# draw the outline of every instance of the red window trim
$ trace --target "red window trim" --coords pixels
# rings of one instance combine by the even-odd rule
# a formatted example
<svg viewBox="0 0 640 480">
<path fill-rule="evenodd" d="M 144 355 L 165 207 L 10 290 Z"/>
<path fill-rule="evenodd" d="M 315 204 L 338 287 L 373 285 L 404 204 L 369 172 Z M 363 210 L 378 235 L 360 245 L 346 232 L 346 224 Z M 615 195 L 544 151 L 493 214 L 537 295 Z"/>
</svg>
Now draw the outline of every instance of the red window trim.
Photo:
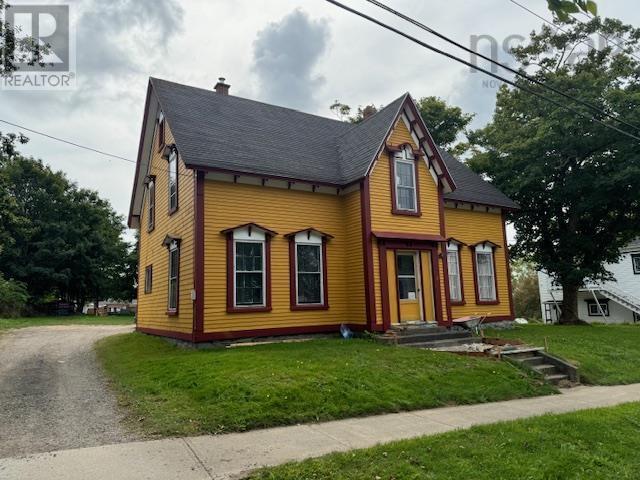
<svg viewBox="0 0 640 480">
<path fill-rule="evenodd" d="M 414 175 L 415 187 L 416 207 L 416 211 L 405 210 L 397 208 L 395 169 L 394 146 L 393 149 L 388 150 L 388 154 L 390 169 L 390 183 L 391 189 L 392 209 L 391 211 L 393 215 L 400 215 L 417 217 L 421 217 L 420 186 L 419 177 L 418 162 L 420 161 L 420 157 L 414 151 Z M 406 144 L 403 144 L 396 148 L 400 151 Z"/>
<path fill-rule="evenodd" d="M 462 257 L 461 253 L 462 249 L 462 245 L 458 245 L 457 253 L 458 259 L 458 272 L 460 287 L 460 294 L 461 300 L 455 300 L 451 298 L 451 294 L 449 294 L 449 298 L 451 306 L 462 306 L 466 305 L 465 297 L 464 292 L 463 271 L 462 266 Z M 448 255 L 448 249 L 445 243 L 445 250 Z"/>
<path fill-rule="evenodd" d="M 152 293 L 153 279 L 153 266 L 152 264 L 145 266 L 144 284 L 144 288 L 143 290 L 144 294 L 147 294 Z M 151 279 L 151 281 L 150 282 L 147 280 Z"/>
<path fill-rule="evenodd" d="M 175 308 L 169 308 L 169 290 L 167 290 L 168 297 L 167 298 L 167 316 L 177 316 L 179 312 L 180 290 L 180 241 L 176 240 L 177 244 L 176 251 L 177 249 L 177 263 L 176 286 L 176 304 Z M 167 246 L 169 256 L 168 271 L 168 279 L 170 282 L 170 257 L 171 253 L 170 242 Z M 167 287 L 168 289 L 169 285 L 168 283 Z"/>
<path fill-rule="evenodd" d="M 476 245 L 472 245 L 468 247 L 471 251 L 472 255 L 473 277 L 475 294 L 476 305 L 496 305 L 500 304 L 498 286 L 498 275 L 496 267 L 496 262 L 495 258 L 496 252 L 496 247 L 491 245 L 492 251 L 492 257 L 494 276 L 494 284 L 496 299 L 494 300 L 480 300 L 479 291 L 477 272 L 476 249 Z"/>
<path fill-rule="evenodd" d="M 171 176 L 170 168 L 170 164 L 171 152 L 167 158 L 167 168 L 168 208 L 168 215 L 170 216 L 178 210 L 179 206 L 179 179 L 180 175 L 179 170 L 179 153 L 177 149 L 174 144 L 171 150 L 176 152 L 176 201 L 174 209 L 171 206 L 170 183 L 170 174 Z"/>
<path fill-rule="evenodd" d="M 296 249 L 295 234 L 289 236 L 289 250 L 290 294 L 290 310 L 297 311 L 328 310 L 329 308 L 328 296 L 327 265 L 327 237 L 323 237 L 321 246 L 322 262 L 323 301 L 323 304 L 297 304 L 297 283 L 296 260 Z"/>
<path fill-rule="evenodd" d="M 227 313 L 245 313 L 268 312 L 272 311 L 271 292 L 271 235 L 265 232 L 265 285 L 265 306 L 252 306 L 242 307 L 236 306 L 234 301 L 235 291 L 234 253 L 234 244 L 233 231 L 226 231 L 227 243 L 227 304 L 226 309 Z"/>
</svg>

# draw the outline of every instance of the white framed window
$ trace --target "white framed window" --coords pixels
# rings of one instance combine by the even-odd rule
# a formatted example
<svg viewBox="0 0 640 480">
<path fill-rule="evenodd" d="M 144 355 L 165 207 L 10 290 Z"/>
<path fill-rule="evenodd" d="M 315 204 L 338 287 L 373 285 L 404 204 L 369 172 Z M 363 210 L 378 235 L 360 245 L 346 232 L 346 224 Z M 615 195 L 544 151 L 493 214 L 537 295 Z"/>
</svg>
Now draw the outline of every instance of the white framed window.
<svg viewBox="0 0 640 480">
<path fill-rule="evenodd" d="M 318 234 L 314 232 L 301 232 L 295 236 L 295 270 L 296 292 L 296 305 L 324 305 L 324 277 L 325 273 L 323 268 L 324 260 L 323 258 L 322 237 Z"/>
<path fill-rule="evenodd" d="M 168 179 L 169 213 L 176 211 L 178 207 L 178 153 L 176 149 L 172 147 L 168 160 Z"/>
<path fill-rule="evenodd" d="M 633 269 L 634 274 L 640 274 L 640 254 L 631 254 L 631 257 Z"/>
<path fill-rule="evenodd" d="M 417 201 L 415 157 L 409 146 L 405 146 L 400 152 L 396 153 L 394 157 L 395 193 L 396 210 L 410 212 L 417 212 Z"/>
<path fill-rule="evenodd" d="M 148 218 L 148 231 L 152 231 L 155 226 L 155 177 L 150 177 L 147 185 L 148 191 L 148 212 L 147 210 Z"/>
<path fill-rule="evenodd" d="M 495 274 L 494 267 L 494 261 L 493 257 L 494 253 L 492 248 L 488 246 L 478 245 L 475 249 L 476 270 L 478 291 L 478 299 L 481 301 L 497 301 L 496 290 Z"/>
<path fill-rule="evenodd" d="M 609 316 L 608 304 L 603 302 L 598 303 L 594 302 L 588 302 L 588 312 L 589 316 L 602 316 L 604 313 L 604 316 Z"/>
<path fill-rule="evenodd" d="M 265 296 L 266 275 L 265 262 L 265 244 L 266 238 L 264 232 L 253 230 L 249 236 L 247 228 L 234 231 L 233 249 L 234 255 L 234 307 L 262 307 L 266 305 Z"/>
<path fill-rule="evenodd" d="M 447 248 L 447 259 L 449 279 L 449 283 L 450 299 L 455 302 L 461 302 L 462 300 L 461 278 L 459 260 L 459 245 L 451 243 Z"/>
<path fill-rule="evenodd" d="M 169 245 L 168 279 L 168 312 L 177 312 L 178 307 L 179 289 L 179 243 L 177 240 L 173 240 Z"/>
</svg>

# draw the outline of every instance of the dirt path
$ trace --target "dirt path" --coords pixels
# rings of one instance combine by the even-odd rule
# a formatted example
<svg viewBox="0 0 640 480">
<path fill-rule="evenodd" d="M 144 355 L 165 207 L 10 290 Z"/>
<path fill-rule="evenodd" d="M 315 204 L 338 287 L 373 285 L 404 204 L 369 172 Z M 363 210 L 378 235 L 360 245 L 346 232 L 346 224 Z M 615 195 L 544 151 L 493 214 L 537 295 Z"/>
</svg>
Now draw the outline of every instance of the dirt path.
<svg viewBox="0 0 640 480">
<path fill-rule="evenodd" d="M 132 330 L 132 326 L 50 326 L 19 329 L 0 334 L 0 458 L 71 448 L 95 446 L 134 440 L 134 436 L 121 426 L 122 413 L 118 410 L 115 398 L 107 387 L 104 377 L 97 363 L 93 349 L 94 342 L 103 337 Z"/>
</svg>

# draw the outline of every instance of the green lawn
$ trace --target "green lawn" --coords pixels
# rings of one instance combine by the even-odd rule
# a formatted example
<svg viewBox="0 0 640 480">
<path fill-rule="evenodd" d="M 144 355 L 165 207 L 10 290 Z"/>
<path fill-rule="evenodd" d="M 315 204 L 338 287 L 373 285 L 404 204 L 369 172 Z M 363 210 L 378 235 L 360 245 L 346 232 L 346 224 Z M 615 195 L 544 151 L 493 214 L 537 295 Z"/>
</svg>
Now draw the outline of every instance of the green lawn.
<svg viewBox="0 0 640 480">
<path fill-rule="evenodd" d="M 583 383 L 606 385 L 636 383 L 640 382 L 640 325 L 527 325 L 511 330 L 487 331 L 487 336 L 499 336 L 505 338 L 518 338 L 538 346 L 544 346 L 544 338 L 548 339 L 550 353 L 558 355 L 579 366 Z"/>
<path fill-rule="evenodd" d="M 131 418 L 149 434 L 182 435 L 235 431 L 313 421 L 320 421 L 387 412 L 492 401 L 553 393 L 555 389 L 506 362 L 411 349 L 382 346 L 366 340 L 345 341 L 337 339 L 316 340 L 300 343 L 275 344 L 228 349 L 200 350 L 177 347 L 160 338 L 134 333 L 105 338 L 98 343 L 97 351 L 123 403 L 130 407 Z"/>
<path fill-rule="evenodd" d="M 640 474 L 640 403 L 619 406 L 489 425 L 406 441 L 396 442 L 364 450 L 330 455 L 316 459 L 263 470 L 253 474 L 250 479 L 306 480 L 311 479 L 353 480 L 456 479 L 492 480 L 511 479 L 543 480 L 552 479 L 638 479 Z"/>
<path fill-rule="evenodd" d="M 124 325 L 133 324 L 135 320 L 134 316 L 114 316 L 100 317 L 80 315 L 74 316 L 38 317 L 12 318 L 8 319 L 0 318 L 0 331 L 16 328 L 20 328 L 38 326 L 63 325 Z"/>
</svg>

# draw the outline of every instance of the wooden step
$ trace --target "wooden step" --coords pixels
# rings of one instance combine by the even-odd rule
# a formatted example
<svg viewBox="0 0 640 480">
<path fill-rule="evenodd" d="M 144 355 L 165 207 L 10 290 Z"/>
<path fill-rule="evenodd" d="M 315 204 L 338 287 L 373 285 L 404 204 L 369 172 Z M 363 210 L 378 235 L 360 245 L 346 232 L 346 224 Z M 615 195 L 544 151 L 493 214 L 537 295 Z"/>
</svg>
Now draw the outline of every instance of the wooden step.
<svg viewBox="0 0 640 480">
<path fill-rule="evenodd" d="M 426 342 L 443 340 L 448 339 L 470 339 L 474 336 L 469 332 L 447 331 L 443 332 L 425 333 L 390 334 L 386 334 L 377 338 L 384 343 L 398 344 L 402 344 Z"/>
<path fill-rule="evenodd" d="M 545 380 L 550 383 L 556 385 L 562 381 L 568 381 L 569 379 L 568 375 L 559 373 L 557 374 L 545 375 Z"/>
<path fill-rule="evenodd" d="M 550 375 L 555 373 L 559 373 L 557 369 L 554 365 L 548 364 L 539 364 L 541 365 L 537 365 L 533 366 L 533 369 L 538 372 L 545 375 Z"/>
<path fill-rule="evenodd" d="M 472 338 L 456 338 L 452 339 L 447 339 L 424 342 L 408 343 L 397 345 L 403 347 L 408 347 L 426 349 L 443 348 L 461 345 L 466 344 L 475 343 Z"/>
<path fill-rule="evenodd" d="M 520 358 L 516 358 L 517 361 L 524 364 L 529 367 L 533 367 L 537 365 L 540 365 L 544 363 L 544 359 L 540 356 L 525 356 Z"/>
</svg>

